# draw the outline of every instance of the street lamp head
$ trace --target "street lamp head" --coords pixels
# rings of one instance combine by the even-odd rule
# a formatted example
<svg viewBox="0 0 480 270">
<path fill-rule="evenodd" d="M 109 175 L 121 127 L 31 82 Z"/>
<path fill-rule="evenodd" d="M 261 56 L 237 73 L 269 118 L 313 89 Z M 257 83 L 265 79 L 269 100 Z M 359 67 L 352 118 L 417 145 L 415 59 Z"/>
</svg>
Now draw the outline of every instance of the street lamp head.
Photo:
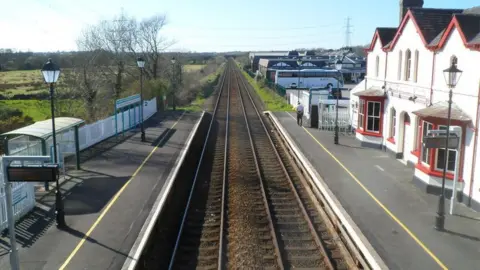
<svg viewBox="0 0 480 270">
<path fill-rule="evenodd" d="M 337 60 L 335 63 L 335 67 L 337 70 L 341 70 L 342 68 L 342 67 L 343 64 L 341 60 Z"/>
<path fill-rule="evenodd" d="M 59 66 L 54 63 L 53 63 L 51 58 L 48 59 L 48 60 L 43 66 L 41 71 L 43 75 L 44 79 L 46 83 L 56 83 L 58 79 L 60 74 L 60 70 Z"/>
<path fill-rule="evenodd" d="M 138 57 L 137 60 L 137 64 L 139 68 L 144 68 L 145 64 L 145 60 L 141 57 Z"/>
<path fill-rule="evenodd" d="M 175 64 L 176 61 L 175 57 L 172 57 L 171 62 L 173 64 Z"/>
<path fill-rule="evenodd" d="M 451 66 L 443 71 L 446 83 L 450 89 L 455 88 L 462 74 L 462 72 L 461 70 L 457 68 L 457 65 L 455 61 L 452 61 Z"/>
</svg>

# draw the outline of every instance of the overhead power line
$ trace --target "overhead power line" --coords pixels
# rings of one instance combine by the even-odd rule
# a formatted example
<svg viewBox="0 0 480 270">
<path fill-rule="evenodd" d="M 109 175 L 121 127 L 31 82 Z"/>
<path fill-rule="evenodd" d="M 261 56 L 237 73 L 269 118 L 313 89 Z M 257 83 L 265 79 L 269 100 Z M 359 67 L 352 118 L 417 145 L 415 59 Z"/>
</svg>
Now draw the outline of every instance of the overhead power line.
<svg viewBox="0 0 480 270">
<path fill-rule="evenodd" d="M 335 26 L 339 26 L 339 24 L 330 24 L 326 25 L 311 26 L 299 27 L 277 27 L 273 28 L 255 27 L 242 28 L 228 27 L 200 27 L 201 30 L 217 30 L 234 31 L 238 30 L 243 31 L 241 30 L 256 31 L 280 31 L 295 30 L 316 29 Z M 188 27 L 189 30 L 192 30 L 192 27 Z"/>
</svg>

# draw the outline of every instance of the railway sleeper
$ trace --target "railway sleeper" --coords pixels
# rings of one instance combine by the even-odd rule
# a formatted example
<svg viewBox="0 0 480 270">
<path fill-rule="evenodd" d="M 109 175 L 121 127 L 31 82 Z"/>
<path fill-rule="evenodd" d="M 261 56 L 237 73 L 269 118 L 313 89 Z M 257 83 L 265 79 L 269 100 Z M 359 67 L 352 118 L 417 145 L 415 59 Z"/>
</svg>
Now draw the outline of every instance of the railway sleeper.
<svg viewBox="0 0 480 270">
<path fill-rule="evenodd" d="M 287 232 L 292 232 L 292 231 L 301 233 L 308 232 L 310 233 L 310 229 L 309 229 L 308 225 L 305 224 L 301 225 L 297 225 L 277 223 L 275 225 L 280 233 Z"/>
</svg>

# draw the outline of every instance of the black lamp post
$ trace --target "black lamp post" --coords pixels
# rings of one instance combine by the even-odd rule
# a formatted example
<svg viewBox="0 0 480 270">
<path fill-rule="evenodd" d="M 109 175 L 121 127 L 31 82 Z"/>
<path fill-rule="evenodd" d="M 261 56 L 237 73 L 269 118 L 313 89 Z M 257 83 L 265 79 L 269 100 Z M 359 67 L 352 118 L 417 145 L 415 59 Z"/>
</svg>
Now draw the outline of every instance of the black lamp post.
<svg viewBox="0 0 480 270">
<path fill-rule="evenodd" d="M 335 63 L 335 67 L 338 72 L 337 85 L 337 90 L 335 94 L 336 96 L 336 110 L 335 121 L 334 140 L 334 144 L 339 144 L 339 136 L 338 117 L 338 111 L 339 99 L 341 91 L 340 87 L 339 85 L 341 80 L 343 80 L 343 76 L 341 72 L 342 66 L 343 66 L 343 62 L 345 58 L 348 53 L 352 52 L 352 49 L 349 47 L 344 47 L 343 50 L 346 50 L 345 51 L 342 56 L 341 60 L 337 60 Z"/>
<path fill-rule="evenodd" d="M 145 60 L 141 57 L 138 57 L 137 60 L 137 64 L 140 70 L 140 98 L 141 108 L 140 112 L 141 122 L 141 141 L 144 142 L 146 141 L 144 126 L 144 120 L 143 116 L 144 116 L 143 110 L 144 112 L 143 95 L 143 72 L 145 64 Z"/>
<path fill-rule="evenodd" d="M 300 59 L 297 60 L 298 69 L 297 78 L 298 76 L 297 86 L 297 90 L 298 104 L 300 101 L 300 72 L 302 64 L 302 60 Z"/>
<path fill-rule="evenodd" d="M 435 221 L 435 229 L 440 230 L 444 230 L 445 216 L 445 187 L 446 173 L 448 162 L 448 144 L 450 133 L 451 109 L 453 90 L 456 86 L 458 81 L 461 77 L 462 71 L 457 68 L 456 59 L 452 59 L 451 66 L 443 71 L 447 86 L 449 87 L 448 113 L 447 118 L 446 143 L 444 150 L 444 164 L 442 178 L 442 184 L 441 193 L 439 197 L 438 209 Z M 454 189 L 452 192 L 456 192 Z"/>
<path fill-rule="evenodd" d="M 337 82 L 337 88 L 335 93 L 336 99 L 336 105 L 335 110 L 336 108 L 335 121 L 334 140 L 335 145 L 336 144 L 339 144 L 339 135 L 338 116 L 338 111 L 339 101 L 340 91 L 341 91 L 339 86 L 342 66 L 343 62 L 343 57 L 342 60 L 337 60 L 335 64 L 335 67 L 340 74 L 338 77 Z"/>
<path fill-rule="evenodd" d="M 48 59 L 47 63 L 45 63 L 41 71 L 43 75 L 45 81 L 48 85 L 49 83 L 50 91 L 51 110 L 52 124 L 53 153 L 53 155 L 55 164 L 58 164 L 57 150 L 56 137 L 55 122 L 54 101 L 54 85 L 57 81 L 59 77 L 60 73 L 60 69 L 58 65 L 54 64 L 51 59 Z M 56 182 L 56 200 L 55 204 L 56 206 L 56 224 L 58 228 L 66 228 L 65 215 L 62 197 L 59 182 L 59 177 L 57 177 Z"/>
<path fill-rule="evenodd" d="M 176 68 L 175 66 L 176 60 L 174 56 L 171 60 L 172 66 L 172 101 L 173 111 L 177 110 L 176 109 L 175 91 L 176 85 Z"/>
</svg>

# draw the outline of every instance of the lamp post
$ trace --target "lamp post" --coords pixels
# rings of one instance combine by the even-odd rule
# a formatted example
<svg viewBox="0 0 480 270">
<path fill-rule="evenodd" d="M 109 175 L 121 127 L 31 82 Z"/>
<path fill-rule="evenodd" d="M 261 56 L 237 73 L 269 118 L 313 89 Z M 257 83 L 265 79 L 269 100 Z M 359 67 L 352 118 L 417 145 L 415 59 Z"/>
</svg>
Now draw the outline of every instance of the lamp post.
<svg viewBox="0 0 480 270">
<path fill-rule="evenodd" d="M 444 158 L 441 193 L 439 197 L 438 209 L 435 221 L 435 229 L 440 230 L 444 230 L 445 216 L 445 187 L 446 173 L 448 162 L 448 143 L 450 134 L 451 114 L 451 109 L 453 90 L 456 86 L 458 81 L 461 77 L 462 71 L 457 68 L 456 58 L 451 60 L 451 66 L 443 71 L 446 83 L 449 88 L 448 112 L 447 117 L 446 143 L 444 150 Z M 455 193 L 455 190 L 451 191 Z"/>
<path fill-rule="evenodd" d="M 177 110 L 176 109 L 175 95 L 176 81 L 175 83 L 176 75 L 176 70 L 175 66 L 176 60 L 174 56 L 171 60 L 172 66 L 172 101 L 173 111 Z"/>
<path fill-rule="evenodd" d="M 143 116 L 144 116 L 143 110 L 144 112 L 143 95 L 143 72 L 145 64 L 145 60 L 141 57 L 138 57 L 137 60 L 137 64 L 140 70 L 140 98 L 141 108 L 140 112 L 141 122 L 141 141 L 144 142 L 146 141 L 144 126 L 144 120 Z"/>
<path fill-rule="evenodd" d="M 56 137 L 55 122 L 54 101 L 54 85 L 57 81 L 59 77 L 60 73 L 60 69 L 58 65 L 54 64 L 51 59 L 48 59 L 47 63 L 44 64 L 41 71 L 43 75 L 45 82 L 49 84 L 50 90 L 51 111 L 52 123 L 52 129 L 53 151 L 54 163 L 58 164 L 57 150 Z M 59 177 L 57 177 L 56 182 L 56 192 L 55 196 L 56 202 L 55 201 L 56 209 L 56 224 L 58 228 L 66 228 L 65 215 L 62 197 L 59 182 Z"/>
<path fill-rule="evenodd" d="M 335 120 L 334 139 L 334 144 L 339 144 L 339 135 L 338 116 L 338 110 L 339 102 L 340 90 L 341 92 L 339 85 L 341 77 L 340 79 L 340 76 L 342 75 L 339 75 L 337 81 L 337 91 L 335 92 L 336 100 L 336 104 L 335 111 L 336 109 Z M 337 60 L 335 64 L 335 67 L 340 74 L 342 73 L 341 72 L 343 61 L 343 57 L 342 60 Z"/>
<path fill-rule="evenodd" d="M 342 55 L 342 56 L 341 60 L 337 60 L 335 63 L 335 67 L 338 72 L 337 84 L 336 99 L 336 110 L 335 121 L 334 140 L 334 144 L 339 144 L 339 137 L 338 116 L 338 111 L 339 99 L 341 91 L 339 86 L 340 80 L 343 80 L 341 71 L 343 64 L 343 62 L 345 58 L 348 53 L 352 52 L 352 49 L 349 47 L 345 47 L 342 49 L 346 50 Z"/>
<path fill-rule="evenodd" d="M 300 59 L 297 60 L 298 69 L 297 78 L 298 78 L 297 85 L 297 94 L 298 102 L 300 102 L 300 73 L 302 62 L 302 60 Z"/>
</svg>

